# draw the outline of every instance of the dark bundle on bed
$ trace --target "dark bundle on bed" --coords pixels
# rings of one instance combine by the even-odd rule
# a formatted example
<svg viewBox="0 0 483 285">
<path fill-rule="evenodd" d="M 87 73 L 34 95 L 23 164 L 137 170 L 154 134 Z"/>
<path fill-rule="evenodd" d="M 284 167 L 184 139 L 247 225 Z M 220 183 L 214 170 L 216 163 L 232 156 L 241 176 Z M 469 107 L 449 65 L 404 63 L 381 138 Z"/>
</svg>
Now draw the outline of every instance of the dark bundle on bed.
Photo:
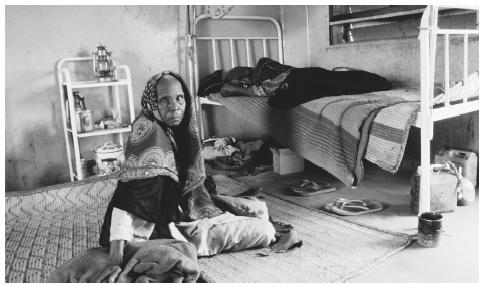
<svg viewBox="0 0 483 285">
<path fill-rule="evenodd" d="M 207 76 L 200 81 L 199 86 L 197 93 L 198 97 L 207 97 L 209 94 L 214 93 L 218 93 L 224 83 L 223 72 L 223 70 L 217 70 Z"/>
<path fill-rule="evenodd" d="M 285 89 L 280 89 L 267 101 L 271 106 L 277 108 L 289 108 L 320 98 L 341 95 L 349 95 L 367 93 L 378 91 L 390 90 L 392 86 L 390 82 L 384 78 L 376 74 L 361 70 L 337 71 L 332 71 L 317 67 L 312 67 L 308 68 L 298 68 L 292 69 L 287 77 L 286 82 L 288 87 Z"/>
</svg>

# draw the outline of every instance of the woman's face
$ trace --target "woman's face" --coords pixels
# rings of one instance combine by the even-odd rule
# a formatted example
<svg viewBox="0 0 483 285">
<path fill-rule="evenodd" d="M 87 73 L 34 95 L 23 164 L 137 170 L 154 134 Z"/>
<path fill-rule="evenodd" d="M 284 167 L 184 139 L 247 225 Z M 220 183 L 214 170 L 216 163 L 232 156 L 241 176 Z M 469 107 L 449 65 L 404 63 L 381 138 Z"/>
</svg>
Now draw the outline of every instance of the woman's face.
<svg viewBox="0 0 483 285">
<path fill-rule="evenodd" d="M 157 87 L 158 103 L 158 113 L 160 117 L 159 120 L 167 125 L 171 127 L 175 127 L 179 125 L 183 118 L 186 106 L 186 102 L 182 88 L 180 82 L 173 77 L 169 76 L 165 76 L 158 81 L 156 87 Z"/>
</svg>

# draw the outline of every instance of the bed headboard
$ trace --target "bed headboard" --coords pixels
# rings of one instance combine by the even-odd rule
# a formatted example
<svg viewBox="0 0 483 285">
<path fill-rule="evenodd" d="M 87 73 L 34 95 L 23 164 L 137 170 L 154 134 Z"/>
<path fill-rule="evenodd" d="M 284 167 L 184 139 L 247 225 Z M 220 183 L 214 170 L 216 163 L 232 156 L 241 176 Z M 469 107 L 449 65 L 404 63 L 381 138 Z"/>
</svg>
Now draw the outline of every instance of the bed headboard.
<svg viewBox="0 0 483 285">
<path fill-rule="evenodd" d="M 234 16 L 228 15 L 218 19 L 214 19 L 208 14 L 202 14 L 194 19 L 192 32 L 188 36 L 188 47 L 189 61 L 188 68 L 190 80 L 190 92 L 194 95 L 197 91 L 201 76 L 208 75 L 200 73 L 200 67 L 202 67 L 210 73 L 216 70 L 221 69 L 228 70 L 236 66 L 254 66 L 259 58 L 264 57 L 268 57 L 278 61 L 284 63 L 282 39 L 282 30 L 278 21 L 272 17 L 256 16 Z M 209 21 L 211 21 L 217 25 L 222 25 L 226 23 L 238 21 L 239 25 L 250 24 L 266 24 L 270 27 L 269 31 L 262 31 L 262 29 L 257 29 L 257 31 L 249 31 L 248 35 L 241 35 L 235 31 L 232 35 L 217 36 L 213 35 L 206 36 L 198 35 L 201 25 Z M 203 125 L 201 119 L 201 104 L 205 104 L 220 105 L 212 101 L 202 98 L 197 97 L 195 109 L 198 114 L 201 138 L 204 138 Z M 204 62 L 200 62 L 200 56 L 198 53 L 202 44 L 205 49 L 202 53 Z M 209 66 L 199 66 L 204 64 Z"/>
</svg>

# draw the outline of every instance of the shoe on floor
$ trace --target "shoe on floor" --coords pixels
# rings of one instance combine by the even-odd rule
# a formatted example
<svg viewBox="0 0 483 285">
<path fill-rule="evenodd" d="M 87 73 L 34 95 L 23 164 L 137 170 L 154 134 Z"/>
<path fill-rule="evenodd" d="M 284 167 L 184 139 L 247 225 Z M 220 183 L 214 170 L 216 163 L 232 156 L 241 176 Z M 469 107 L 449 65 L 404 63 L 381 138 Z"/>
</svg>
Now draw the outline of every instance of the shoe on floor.
<svg viewBox="0 0 483 285">
<path fill-rule="evenodd" d="M 383 210 L 383 206 L 380 202 L 372 200 L 350 200 L 343 198 L 339 198 L 334 201 L 328 203 L 324 205 L 324 209 L 339 215 L 346 216 L 351 216 L 372 213 L 377 212 Z"/>
<path fill-rule="evenodd" d="M 300 185 L 298 186 L 294 186 L 290 187 L 293 193 L 302 196 L 309 196 L 319 194 L 332 192 L 336 190 L 336 188 L 327 183 L 324 182 L 319 184 L 309 180 L 304 179 Z"/>
</svg>

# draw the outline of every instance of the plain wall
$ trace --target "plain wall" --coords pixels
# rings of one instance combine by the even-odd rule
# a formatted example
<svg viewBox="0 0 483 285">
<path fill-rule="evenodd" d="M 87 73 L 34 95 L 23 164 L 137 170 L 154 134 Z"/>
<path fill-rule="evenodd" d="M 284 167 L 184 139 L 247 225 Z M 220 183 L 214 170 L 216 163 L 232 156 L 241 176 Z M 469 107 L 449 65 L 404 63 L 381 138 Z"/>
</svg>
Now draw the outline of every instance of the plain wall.
<svg viewBox="0 0 483 285">
<path fill-rule="evenodd" d="M 186 56 L 184 40 L 186 32 L 186 6 L 6 6 L 5 33 L 6 40 L 5 53 L 6 62 L 5 69 L 5 96 L 6 110 L 5 127 L 6 191 L 25 190 L 69 181 L 67 158 L 62 122 L 60 101 L 56 78 L 55 67 L 57 61 L 65 57 L 90 56 L 100 42 L 106 46 L 118 64 L 125 64 L 129 66 L 132 74 L 135 113 L 140 112 L 140 99 L 145 83 L 150 76 L 163 70 L 169 69 L 182 74 L 186 78 Z M 93 149 L 103 141 L 113 139 L 110 137 L 90 141 L 92 145 L 83 149 Z M 89 99 L 86 95 L 86 101 L 95 109 L 94 99 Z"/>
</svg>

